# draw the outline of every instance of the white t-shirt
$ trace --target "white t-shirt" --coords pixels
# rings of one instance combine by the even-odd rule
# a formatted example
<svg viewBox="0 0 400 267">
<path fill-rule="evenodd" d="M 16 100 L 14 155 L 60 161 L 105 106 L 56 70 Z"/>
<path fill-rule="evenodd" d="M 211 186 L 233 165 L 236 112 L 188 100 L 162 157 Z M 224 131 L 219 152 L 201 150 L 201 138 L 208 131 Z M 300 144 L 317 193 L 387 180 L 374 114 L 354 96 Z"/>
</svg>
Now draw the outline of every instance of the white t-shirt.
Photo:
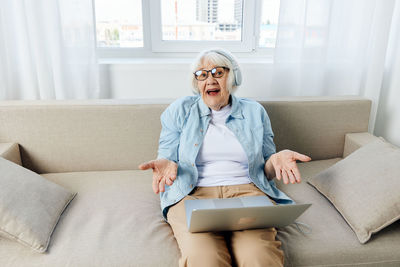
<svg viewBox="0 0 400 267">
<path fill-rule="evenodd" d="M 197 186 L 207 187 L 211 186 L 232 185 L 245 184 L 252 183 L 249 178 L 248 161 L 246 154 L 243 148 L 232 131 L 226 127 L 225 122 L 231 111 L 231 105 L 227 105 L 218 111 L 211 110 L 211 120 L 196 160 L 196 164 L 198 171 L 198 181 Z"/>
</svg>

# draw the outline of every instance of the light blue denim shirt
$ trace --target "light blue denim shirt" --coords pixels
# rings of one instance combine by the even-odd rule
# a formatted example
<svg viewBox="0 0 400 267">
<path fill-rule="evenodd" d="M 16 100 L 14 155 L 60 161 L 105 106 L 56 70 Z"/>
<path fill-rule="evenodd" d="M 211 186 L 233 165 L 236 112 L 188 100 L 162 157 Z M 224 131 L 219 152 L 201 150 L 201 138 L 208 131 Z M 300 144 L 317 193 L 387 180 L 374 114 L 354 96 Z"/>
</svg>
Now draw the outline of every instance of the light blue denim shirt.
<svg viewBox="0 0 400 267">
<path fill-rule="evenodd" d="M 160 194 L 162 212 L 165 220 L 167 217 L 168 208 L 182 199 L 192 191 L 197 184 L 198 176 L 197 168 L 195 162 L 197 156 L 209 124 L 211 111 L 199 95 L 195 95 L 181 98 L 175 101 L 162 113 L 161 118 L 162 128 L 159 141 L 158 158 L 164 158 L 176 162 L 178 166 L 177 178 L 171 186 L 165 185 L 165 191 Z M 232 107 L 231 112 L 226 121 L 226 126 L 234 133 L 247 155 L 249 167 L 249 177 L 254 184 L 265 193 L 275 200 L 277 204 L 294 204 L 295 202 L 282 192 L 277 189 L 273 180 L 268 181 L 264 172 L 264 166 L 269 157 L 276 152 L 270 120 L 265 110 L 258 102 L 243 98 L 237 98 L 231 94 L 231 103 Z"/>
</svg>

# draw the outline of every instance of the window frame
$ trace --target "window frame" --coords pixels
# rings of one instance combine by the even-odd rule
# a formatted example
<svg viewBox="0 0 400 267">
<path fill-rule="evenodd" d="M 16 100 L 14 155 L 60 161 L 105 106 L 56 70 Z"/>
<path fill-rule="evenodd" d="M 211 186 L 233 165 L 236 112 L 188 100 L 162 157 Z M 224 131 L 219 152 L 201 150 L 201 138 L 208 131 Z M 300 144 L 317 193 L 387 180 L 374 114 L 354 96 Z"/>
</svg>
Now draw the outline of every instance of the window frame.
<svg viewBox="0 0 400 267">
<path fill-rule="evenodd" d="M 161 9 L 161 0 L 142 0 L 143 45 L 143 47 L 97 47 L 96 24 L 96 19 L 94 18 L 95 45 L 97 49 L 99 59 L 106 59 L 115 58 L 119 59 L 146 58 L 191 58 L 199 52 L 208 47 L 222 47 L 235 53 L 240 57 L 253 57 L 272 58 L 273 54 L 274 48 L 259 47 L 258 43 L 259 41 L 261 17 L 261 10 L 262 0 L 243 0 L 243 14 L 242 41 L 188 41 L 162 40 Z M 95 0 L 93 0 L 93 14 L 95 14 Z"/>
<path fill-rule="evenodd" d="M 150 0 L 150 8 L 153 12 L 151 18 L 151 32 L 152 50 L 155 52 L 198 52 L 204 49 L 205 46 L 220 47 L 222 46 L 233 52 L 251 52 L 254 48 L 254 29 L 253 25 L 254 23 L 255 1 L 243 0 L 242 35 L 242 40 L 238 41 L 192 41 L 170 40 L 162 40 L 162 30 L 161 7 L 161 0 Z"/>
</svg>

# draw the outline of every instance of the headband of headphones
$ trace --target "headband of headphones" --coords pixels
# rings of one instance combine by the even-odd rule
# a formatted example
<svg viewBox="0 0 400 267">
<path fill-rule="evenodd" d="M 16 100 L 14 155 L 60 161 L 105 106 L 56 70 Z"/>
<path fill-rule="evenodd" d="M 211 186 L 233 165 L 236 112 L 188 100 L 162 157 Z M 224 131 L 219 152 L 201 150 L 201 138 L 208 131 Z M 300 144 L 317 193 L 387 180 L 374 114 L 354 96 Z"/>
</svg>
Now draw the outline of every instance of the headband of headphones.
<svg viewBox="0 0 400 267">
<path fill-rule="evenodd" d="M 228 59 L 231 63 L 233 67 L 234 81 L 234 85 L 239 86 L 242 82 L 242 76 L 241 71 L 239 67 L 238 63 L 234 57 L 231 53 L 225 50 L 221 49 L 212 49 L 208 51 L 211 52 L 213 52 L 221 55 Z"/>
</svg>

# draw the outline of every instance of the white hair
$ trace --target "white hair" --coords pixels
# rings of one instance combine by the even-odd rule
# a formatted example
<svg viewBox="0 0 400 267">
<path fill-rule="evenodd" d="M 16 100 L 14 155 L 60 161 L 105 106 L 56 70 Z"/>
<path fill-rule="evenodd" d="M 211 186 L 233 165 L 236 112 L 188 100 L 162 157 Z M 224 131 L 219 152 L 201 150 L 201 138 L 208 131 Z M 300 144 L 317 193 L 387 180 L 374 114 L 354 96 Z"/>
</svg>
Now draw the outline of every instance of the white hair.
<svg viewBox="0 0 400 267">
<path fill-rule="evenodd" d="M 192 74 L 191 75 L 192 79 L 191 80 L 194 93 L 199 94 L 200 92 L 198 86 L 198 82 L 195 77 L 193 73 L 201 68 L 206 61 L 217 66 L 225 67 L 229 69 L 227 80 L 227 89 L 230 94 L 235 92 L 238 86 L 234 85 L 234 81 L 235 79 L 233 69 L 233 65 L 229 59 L 222 55 L 212 50 L 205 50 L 198 55 L 195 60 L 191 66 L 191 70 Z"/>
</svg>

